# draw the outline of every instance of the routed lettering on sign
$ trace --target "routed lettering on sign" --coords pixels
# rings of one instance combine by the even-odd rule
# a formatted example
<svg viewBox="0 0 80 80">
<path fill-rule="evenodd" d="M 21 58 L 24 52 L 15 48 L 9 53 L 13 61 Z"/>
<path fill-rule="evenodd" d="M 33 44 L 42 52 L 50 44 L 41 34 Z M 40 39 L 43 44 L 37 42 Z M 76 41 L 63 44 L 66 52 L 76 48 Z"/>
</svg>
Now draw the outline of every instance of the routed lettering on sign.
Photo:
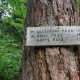
<svg viewBox="0 0 80 80">
<path fill-rule="evenodd" d="M 55 26 L 51 27 L 29 27 L 27 28 L 26 41 L 26 46 L 45 46 L 60 45 L 79 45 L 80 43 L 80 27 L 78 26 L 58 26 L 60 27 L 57 26 L 53 27 Z"/>
</svg>

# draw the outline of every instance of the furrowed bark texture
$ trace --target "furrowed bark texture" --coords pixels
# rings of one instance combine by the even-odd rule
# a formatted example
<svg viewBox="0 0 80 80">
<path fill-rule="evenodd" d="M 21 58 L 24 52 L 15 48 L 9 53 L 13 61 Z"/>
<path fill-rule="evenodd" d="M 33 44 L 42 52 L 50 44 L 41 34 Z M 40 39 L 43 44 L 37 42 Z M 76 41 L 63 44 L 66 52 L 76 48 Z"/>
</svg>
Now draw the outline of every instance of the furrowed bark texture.
<svg viewBox="0 0 80 80">
<path fill-rule="evenodd" d="M 20 80 L 80 80 L 80 47 L 78 46 L 58 46 L 48 47 L 50 46 L 42 47 L 26 47 L 25 45 L 26 41 L 25 36 L 27 32 L 26 31 L 26 27 L 32 26 L 30 27 L 47 26 L 68 26 L 68 25 L 72 26 L 76 25 L 77 27 L 79 24 L 79 12 L 78 5 L 76 0 L 29 0 L 28 3 L 28 8 L 26 22 L 25 21 L 24 37 L 23 50 L 22 65 L 21 69 Z"/>
</svg>

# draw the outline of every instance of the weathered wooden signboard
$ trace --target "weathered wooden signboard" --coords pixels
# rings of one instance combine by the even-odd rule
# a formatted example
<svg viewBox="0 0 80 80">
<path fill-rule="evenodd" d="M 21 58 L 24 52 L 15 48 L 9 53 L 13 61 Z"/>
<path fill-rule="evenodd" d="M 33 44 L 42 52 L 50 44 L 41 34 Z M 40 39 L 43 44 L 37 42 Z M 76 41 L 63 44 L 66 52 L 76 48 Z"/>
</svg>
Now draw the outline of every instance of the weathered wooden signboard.
<svg viewBox="0 0 80 80">
<path fill-rule="evenodd" d="M 58 26 L 60 27 L 56 26 L 54 27 L 29 27 L 27 28 L 26 41 L 26 46 L 47 46 L 62 45 L 80 45 L 80 26 Z"/>
</svg>

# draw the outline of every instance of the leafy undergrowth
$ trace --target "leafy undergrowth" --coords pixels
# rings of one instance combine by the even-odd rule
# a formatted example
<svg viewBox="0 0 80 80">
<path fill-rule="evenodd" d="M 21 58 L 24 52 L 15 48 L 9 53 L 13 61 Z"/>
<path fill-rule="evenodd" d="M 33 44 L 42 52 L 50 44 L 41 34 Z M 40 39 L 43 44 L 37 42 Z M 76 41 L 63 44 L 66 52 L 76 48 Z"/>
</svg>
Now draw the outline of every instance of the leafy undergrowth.
<svg viewBox="0 0 80 80">
<path fill-rule="evenodd" d="M 21 43 L 16 39 L 15 39 L 12 37 L 8 35 L 4 35 L 3 32 L 2 34 L 0 30 L 0 77 L 2 77 L 3 75 L 4 79 L 5 80 L 18 80 L 19 68 L 20 68 L 21 58 Z"/>
</svg>

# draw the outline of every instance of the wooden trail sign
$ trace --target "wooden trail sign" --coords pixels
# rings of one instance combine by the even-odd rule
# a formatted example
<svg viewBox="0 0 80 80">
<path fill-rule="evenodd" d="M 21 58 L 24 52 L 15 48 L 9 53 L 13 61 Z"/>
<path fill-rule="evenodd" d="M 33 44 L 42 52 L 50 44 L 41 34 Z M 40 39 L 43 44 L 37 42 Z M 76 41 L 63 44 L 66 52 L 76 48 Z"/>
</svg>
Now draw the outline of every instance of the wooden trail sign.
<svg viewBox="0 0 80 80">
<path fill-rule="evenodd" d="M 58 26 L 60 27 L 56 26 L 54 27 L 28 27 L 27 29 L 26 42 L 26 46 L 47 46 L 62 45 L 80 45 L 80 26 Z"/>
</svg>

